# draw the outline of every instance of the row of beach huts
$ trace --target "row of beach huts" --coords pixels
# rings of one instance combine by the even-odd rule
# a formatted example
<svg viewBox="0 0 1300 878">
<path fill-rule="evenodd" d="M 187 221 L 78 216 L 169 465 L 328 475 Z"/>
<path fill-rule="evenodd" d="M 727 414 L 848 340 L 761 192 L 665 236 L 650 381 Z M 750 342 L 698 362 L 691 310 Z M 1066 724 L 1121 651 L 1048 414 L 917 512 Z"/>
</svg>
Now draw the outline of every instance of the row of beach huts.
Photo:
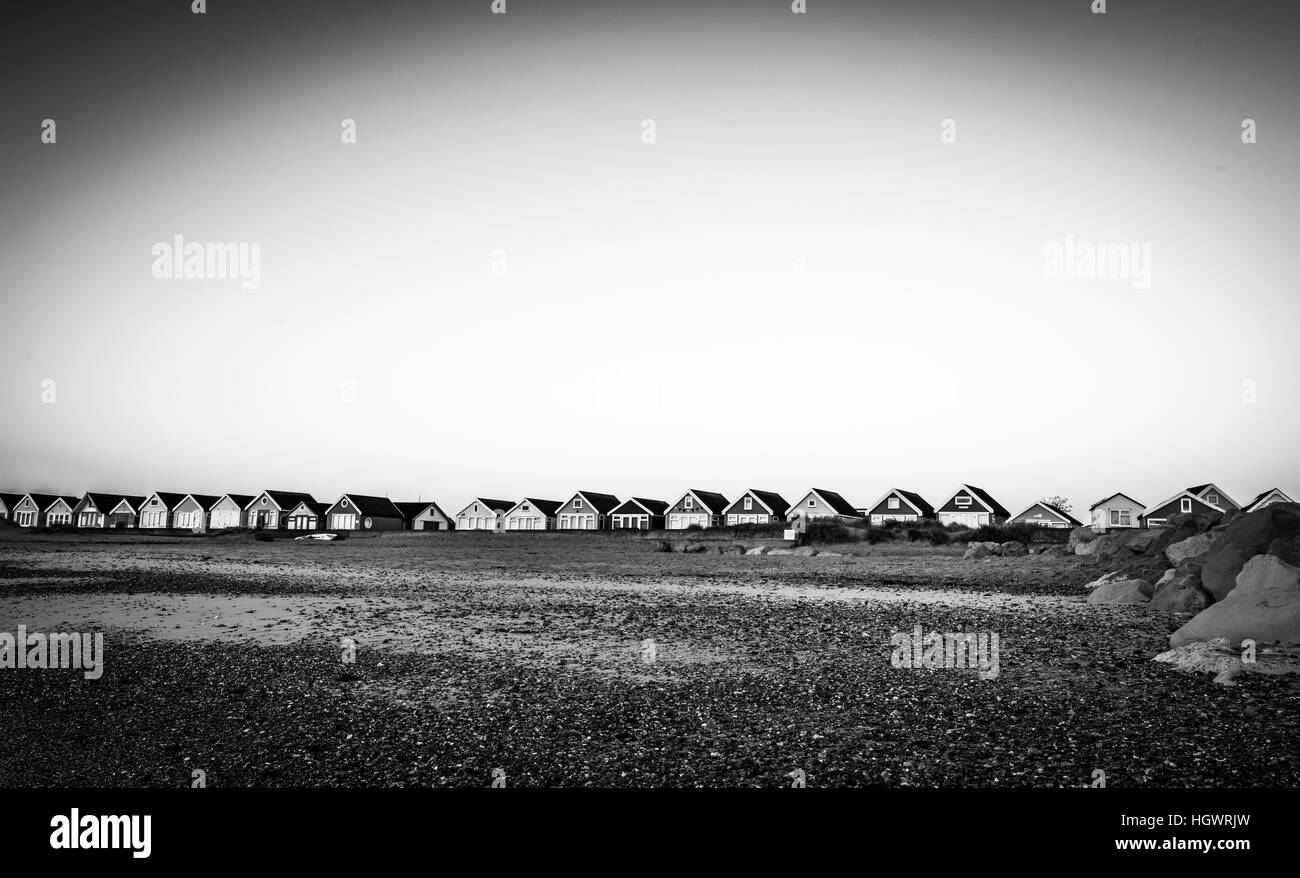
<svg viewBox="0 0 1300 878">
<path fill-rule="evenodd" d="M 929 520 L 970 527 L 1021 523 L 1052 528 L 1074 528 L 1083 524 L 1067 511 L 1045 501 L 1033 502 L 1014 516 L 983 488 L 964 483 L 936 507 L 915 492 L 893 487 L 869 507 L 855 507 L 837 492 L 813 488 L 792 505 L 776 492 L 749 489 L 733 501 L 716 492 L 688 489 L 674 502 L 637 497 L 622 500 L 609 493 L 579 491 L 567 500 L 475 498 L 453 516 L 431 501 L 394 502 L 386 497 L 346 493 L 330 504 L 317 501 L 310 493 L 268 490 L 255 495 L 216 495 L 157 492 L 144 496 L 98 493 L 73 496 L 38 493 L 0 493 L 0 519 L 28 528 L 67 526 L 88 530 L 121 528 L 202 532 L 233 529 L 308 531 L 484 531 L 500 533 L 526 531 L 679 530 L 751 524 L 769 524 L 826 518 L 866 520 L 872 525 Z M 1212 483 L 1189 487 L 1151 507 L 1123 493 L 1115 493 L 1090 506 L 1090 524 L 1095 531 L 1164 525 L 1172 514 L 1251 511 L 1276 502 L 1294 502 L 1278 488 L 1266 490 L 1243 507 Z"/>
</svg>

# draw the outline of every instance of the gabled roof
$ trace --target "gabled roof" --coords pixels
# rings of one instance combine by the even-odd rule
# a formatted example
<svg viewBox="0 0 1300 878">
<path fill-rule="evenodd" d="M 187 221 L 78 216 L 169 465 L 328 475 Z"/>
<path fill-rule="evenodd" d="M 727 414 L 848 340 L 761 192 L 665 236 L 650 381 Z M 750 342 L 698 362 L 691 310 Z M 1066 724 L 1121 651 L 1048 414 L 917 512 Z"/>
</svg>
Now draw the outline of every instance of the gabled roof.
<svg viewBox="0 0 1300 878">
<path fill-rule="evenodd" d="M 1266 498 L 1274 493 L 1278 494 L 1282 497 L 1284 502 L 1292 503 L 1296 502 L 1286 494 L 1277 488 L 1271 488 L 1258 495 L 1246 505 L 1242 507 L 1243 511 L 1253 511 L 1257 504 L 1258 504 Z"/>
<path fill-rule="evenodd" d="M 30 493 L 23 495 L 23 499 L 30 498 L 36 506 L 38 511 L 43 513 L 51 506 L 63 498 L 59 497 L 61 496 L 41 493 Z"/>
<path fill-rule="evenodd" d="M 128 495 L 122 495 L 112 509 L 108 510 L 111 514 L 119 506 L 124 504 L 130 509 L 133 514 L 138 513 L 146 498 L 142 496 Z"/>
<path fill-rule="evenodd" d="M 1141 502 L 1121 492 L 1117 492 L 1096 502 L 1089 507 L 1090 512 L 1099 506 L 1117 497 L 1123 497 L 1139 507 L 1145 508 Z"/>
<path fill-rule="evenodd" d="M 333 509 L 341 503 L 343 499 L 347 498 L 360 514 L 371 516 L 396 518 L 403 519 L 404 517 L 401 511 L 392 501 L 385 497 L 345 493 L 328 508 Z"/>
<path fill-rule="evenodd" d="M 730 504 L 726 497 L 719 493 L 692 489 L 688 489 L 677 501 L 670 505 L 674 506 L 688 495 L 692 496 L 708 511 L 713 514 L 721 515 Z"/>
<path fill-rule="evenodd" d="M 935 509 L 917 493 L 896 488 L 891 488 L 867 508 L 864 514 L 868 514 L 892 495 L 897 495 L 905 502 L 919 515 L 923 517 L 933 517 Z"/>
<path fill-rule="evenodd" d="M 204 511 L 210 510 L 216 503 L 220 501 L 221 497 L 212 495 L 186 494 L 185 498 L 194 500 Z"/>
<path fill-rule="evenodd" d="M 603 514 L 611 511 L 621 503 L 615 495 L 588 491 L 579 491 L 561 505 L 566 505 L 574 499 L 580 497 L 584 499 L 588 504 L 599 513 Z"/>
<path fill-rule="evenodd" d="M 75 509 L 75 508 L 80 502 L 81 498 L 76 496 L 66 495 L 61 495 L 57 498 L 63 501 L 68 506 L 69 510 Z"/>
<path fill-rule="evenodd" d="M 812 488 L 809 493 L 815 494 L 830 508 L 840 515 L 855 517 L 860 517 L 858 510 L 846 501 L 839 493 L 823 489 Z"/>
<path fill-rule="evenodd" d="M 123 495 L 95 492 L 88 492 L 79 500 L 78 507 L 86 505 L 88 500 L 98 513 L 107 514 L 123 499 Z"/>
<path fill-rule="evenodd" d="M 330 508 L 328 504 L 316 501 L 301 501 L 288 511 L 290 515 L 296 512 L 303 507 L 318 518 L 324 519 L 327 511 Z"/>
<path fill-rule="evenodd" d="M 670 505 L 666 502 L 654 499 L 632 497 L 614 510 L 615 514 L 635 514 L 642 512 L 655 516 L 663 516 Z"/>
<path fill-rule="evenodd" d="M 779 493 L 749 489 L 735 502 L 740 503 L 746 495 L 751 496 L 767 509 L 770 514 L 777 516 L 783 516 L 789 511 L 790 505 Z M 728 508 L 736 504 L 732 503 Z"/>
<path fill-rule="evenodd" d="M 941 504 L 939 508 L 945 506 L 959 494 L 964 492 L 969 494 L 982 504 L 990 512 L 1002 516 L 1010 517 L 1010 513 L 987 492 L 983 489 L 969 484 L 963 484 L 955 491 Z"/>
<path fill-rule="evenodd" d="M 529 504 L 547 517 L 554 517 L 563 503 L 558 501 L 525 497 L 511 508 L 507 513 L 508 515 L 525 504 Z"/>
<path fill-rule="evenodd" d="M 0 492 L 0 501 L 9 509 L 13 509 L 19 503 L 25 495 L 17 493 Z"/>
<path fill-rule="evenodd" d="M 496 512 L 504 512 L 510 509 L 515 505 L 515 501 L 511 501 L 480 497 L 476 497 L 461 511 L 463 512 L 475 503 L 478 503 L 487 506 L 489 510 Z"/>
<path fill-rule="evenodd" d="M 1071 523 L 1076 526 L 1082 526 L 1082 523 L 1076 519 L 1066 511 L 1056 506 L 1040 501 L 1035 501 L 1013 516 L 1009 516 L 1013 520 L 1019 518 L 1032 510 L 1036 507 L 1040 507 L 1045 511 L 1058 516 L 1063 520 Z"/>
<path fill-rule="evenodd" d="M 266 490 L 256 495 L 243 507 L 246 509 L 265 493 L 282 511 L 290 510 L 300 502 L 305 501 L 316 503 L 316 499 L 310 493 L 272 490 Z"/>
<path fill-rule="evenodd" d="M 432 501 L 398 501 L 393 504 L 402 512 L 404 519 L 408 522 L 418 517 L 431 507 L 445 518 L 450 519 L 437 503 Z"/>
<path fill-rule="evenodd" d="M 256 498 L 256 495 L 226 494 L 217 500 L 218 504 L 224 499 L 228 498 L 242 510 L 246 509 Z"/>
<path fill-rule="evenodd" d="M 1227 512 L 1223 508 L 1209 502 L 1203 498 L 1193 493 L 1189 490 L 1183 490 L 1168 498 L 1158 503 L 1146 508 L 1142 513 L 1142 517 L 1147 517 L 1151 512 L 1160 508 L 1182 497 L 1187 496 L 1212 509 L 1219 512 Z"/>
<path fill-rule="evenodd" d="M 1212 482 L 1187 488 L 1187 491 L 1199 498 L 1203 499 L 1202 495 L 1206 493 L 1212 488 L 1217 493 L 1221 500 L 1227 500 L 1229 505 L 1236 506 L 1235 501 L 1225 492 Z"/>
<path fill-rule="evenodd" d="M 157 496 L 163 503 L 169 511 L 173 510 L 189 495 L 181 493 L 161 492 L 155 492 L 146 496 L 146 500 L 152 497 Z"/>
</svg>

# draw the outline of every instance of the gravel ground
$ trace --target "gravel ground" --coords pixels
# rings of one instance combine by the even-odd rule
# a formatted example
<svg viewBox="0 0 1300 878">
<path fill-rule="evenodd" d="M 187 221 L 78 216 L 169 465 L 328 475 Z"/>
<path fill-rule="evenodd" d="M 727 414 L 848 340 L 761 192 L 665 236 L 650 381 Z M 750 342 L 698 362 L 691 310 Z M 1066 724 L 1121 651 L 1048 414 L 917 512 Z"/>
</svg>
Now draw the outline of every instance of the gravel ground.
<svg viewBox="0 0 1300 878">
<path fill-rule="evenodd" d="M 1084 606 L 1078 583 L 1096 576 L 1080 561 L 1023 558 L 964 563 L 953 548 L 872 553 L 858 559 L 659 554 L 639 541 L 575 537 L 517 539 L 457 534 L 304 544 L 233 537 L 196 539 L 0 538 L 0 630 L 91 630 L 105 633 L 104 676 L 90 681 L 74 670 L 0 670 L 0 786 L 189 786 L 197 769 L 211 786 L 488 786 L 499 768 L 510 786 L 781 786 L 800 768 L 811 786 L 1088 786 L 1099 767 L 1111 786 L 1199 787 L 1300 786 L 1300 694 L 1295 677 L 1248 676 L 1231 688 L 1153 661 L 1179 616 Z M 927 631 L 998 633 L 1001 673 L 985 680 L 970 671 L 893 668 L 890 636 L 920 624 Z M 355 663 L 341 661 L 341 637 L 356 640 Z M 644 662 L 646 640 L 654 642 L 655 662 Z"/>
</svg>

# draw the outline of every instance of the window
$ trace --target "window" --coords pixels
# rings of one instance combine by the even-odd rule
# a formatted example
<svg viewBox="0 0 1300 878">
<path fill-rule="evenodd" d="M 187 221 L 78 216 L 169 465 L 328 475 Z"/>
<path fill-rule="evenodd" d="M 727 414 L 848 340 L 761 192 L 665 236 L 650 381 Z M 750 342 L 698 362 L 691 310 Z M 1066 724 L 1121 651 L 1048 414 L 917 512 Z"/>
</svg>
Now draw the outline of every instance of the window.
<svg viewBox="0 0 1300 878">
<path fill-rule="evenodd" d="M 1218 495 L 1214 493 L 1209 493 L 1206 498 L 1209 503 L 1216 505 L 1219 503 L 1219 499 Z"/>
<path fill-rule="evenodd" d="M 966 495 L 961 495 L 956 498 L 956 506 L 967 506 L 971 505 L 971 498 Z"/>
<path fill-rule="evenodd" d="M 1192 510 L 1192 499 L 1185 497 L 1181 499 L 1180 508 L 1182 513 L 1190 513 Z"/>
<path fill-rule="evenodd" d="M 688 510 L 693 510 L 693 498 L 688 495 L 685 499 L 684 509 Z"/>
<path fill-rule="evenodd" d="M 268 503 L 268 498 L 264 496 L 264 497 L 261 498 L 261 505 L 266 506 Z"/>
<path fill-rule="evenodd" d="M 745 511 L 751 511 L 753 507 L 753 502 L 752 498 L 747 496 L 744 499 L 743 507 Z"/>
<path fill-rule="evenodd" d="M 349 503 L 347 499 L 346 498 L 341 501 L 341 506 L 345 509 L 349 508 Z"/>
<path fill-rule="evenodd" d="M 159 500 L 157 498 L 153 498 L 149 501 L 151 506 L 156 506 L 159 504 Z"/>
<path fill-rule="evenodd" d="M 815 499 L 811 498 L 808 501 L 807 506 L 810 508 L 815 508 L 816 504 Z"/>
<path fill-rule="evenodd" d="M 371 518 L 368 517 L 364 519 L 364 528 L 368 529 L 372 528 L 373 522 Z"/>
<path fill-rule="evenodd" d="M 1120 522 L 1120 514 L 1122 510 L 1114 509 L 1109 510 L 1109 523 L 1112 525 L 1118 525 Z"/>
<path fill-rule="evenodd" d="M 887 506 L 888 509 L 895 510 L 900 508 L 900 502 L 898 497 L 892 497 L 892 496 L 888 499 Z"/>
<path fill-rule="evenodd" d="M 480 511 L 478 502 L 473 505 L 473 511 L 477 513 L 478 512 Z"/>
<path fill-rule="evenodd" d="M 579 498 L 575 498 L 573 502 L 573 507 L 575 510 L 582 509 L 582 500 Z"/>
<path fill-rule="evenodd" d="M 1124 510 L 1119 510 L 1120 514 L 1120 524 L 1124 526 L 1131 526 L 1131 511 L 1126 509 Z"/>
<path fill-rule="evenodd" d="M 521 508 L 521 510 L 525 512 L 530 511 L 530 506 L 527 504 L 523 504 Z"/>
</svg>

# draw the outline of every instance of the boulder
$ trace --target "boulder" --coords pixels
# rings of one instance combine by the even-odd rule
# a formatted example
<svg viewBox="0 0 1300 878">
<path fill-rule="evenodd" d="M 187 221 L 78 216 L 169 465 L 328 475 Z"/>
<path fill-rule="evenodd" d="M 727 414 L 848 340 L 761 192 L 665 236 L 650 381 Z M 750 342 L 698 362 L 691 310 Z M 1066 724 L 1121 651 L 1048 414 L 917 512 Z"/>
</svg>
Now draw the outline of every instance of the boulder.
<svg viewBox="0 0 1300 878">
<path fill-rule="evenodd" d="M 963 557 L 965 559 L 975 559 L 987 557 L 996 554 L 999 544 L 993 541 L 973 541 L 968 544 L 968 547 Z"/>
<path fill-rule="evenodd" d="M 1202 589 L 1200 583 L 1201 564 L 1190 562 L 1184 562 L 1178 569 L 1169 571 L 1156 586 L 1150 605 L 1154 610 L 1195 614 L 1204 610 L 1209 603 L 1209 598 Z"/>
<path fill-rule="evenodd" d="M 767 547 L 761 546 L 749 549 L 745 553 L 746 555 L 755 556 L 760 556 L 768 553 Z"/>
<path fill-rule="evenodd" d="M 1106 583 L 1093 590 L 1087 597 L 1087 603 L 1095 605 L 1138 605 L 1148 603 L 1153 593 L 1153 586 L 1144 579 L 1123 579 Z"/>
<path fill-rule="evenodd" d="M 1273 540 L 1268 549 L 1268 554 L 1275 555 L 1288 564 L 1295 566 L 1300 566 L 1300 536 L 1292 538 L 1279 537 Z"/>
<path fill-rule="evenodd" d="M 1163 528 L 1130 528 L 1124 530 L 1122 541 L 1123 546 L 1136 554 L 1147 554 L 1167 534 Z"/>
<path fill-rule="evenodd" d="M 798 556 L 802 556 L 806 557 L 813 556 L 818 554 L 817 550 L 811 547 L 803 546 L 804 547 L 799 547 L 794 550 L 794 554 Z"/>
<path fill-rule="evenodd" d="M 1230 520 L 1214 542 L 1205 558 L 1201 576 L 1203 589 L 1216 601 L 1222 600 L 1237 586 L 1237 577 L 1247 562 L 1257 555 L 1265 553 L 1277 538 L 1293 539 L 1300 534 L 1300 504 L 1279 502 L 1253 512 L 1237 515 Z"/>
<path fill-rule="evenodd" d="M 1176 573 L 1176 568 L 1169 568 L 1154 585 L 1156 591 L 1173 579 Z"/>
<path fill-rule="evenodd" d="M 1097 535 L 1090 526 L 1085 525 L 1073 529 L 1070 534 L 1067 546 L 1069 553 L 1074 554 L 1087 554 L 1089 553 L 1076 551 L 1078 546 L 1094 541 Z"/>
<path fill-rule="evenodd" d="M 1206 554 L 1215 541 L 1216 535 L 1207 531 L 1177 542 L 1168 544 L 1164 550 L 1165 557 L 1176 567 L 1188 560 L 1195 560 Z"/>
<path fill-rule="evenodd" d="M 1208 607 L 1170 635 L 1169 643 L 1171 647 L 1223 637 L 1236 644 L 1249 637 L 1259 643 L 1275 642 L 1300 643 L 1300 567 L 1287 564 L 1275 555 L 1261 554 L 1250 558 L 1237 576 L 1234 588 L 1221 600 Z M 1249 518 L 1256 513 L 1251 513 L 1241 518 Z"/>
<path fill-rule="evenodd" d="M 1024 556 L 1028 554 L 1028 550 L 1024 543 L 1017 541 L 1007 541 L 999 544 L 996 554 L 1006 557 Z"/>
<path fill-rule="evenodd" d="M 681 552 L 684 553 L 698 553 L 705 552 L 709 549 L 707 546 L 701 543 L 688 543 L 682 547 Z"/>
</svg>

